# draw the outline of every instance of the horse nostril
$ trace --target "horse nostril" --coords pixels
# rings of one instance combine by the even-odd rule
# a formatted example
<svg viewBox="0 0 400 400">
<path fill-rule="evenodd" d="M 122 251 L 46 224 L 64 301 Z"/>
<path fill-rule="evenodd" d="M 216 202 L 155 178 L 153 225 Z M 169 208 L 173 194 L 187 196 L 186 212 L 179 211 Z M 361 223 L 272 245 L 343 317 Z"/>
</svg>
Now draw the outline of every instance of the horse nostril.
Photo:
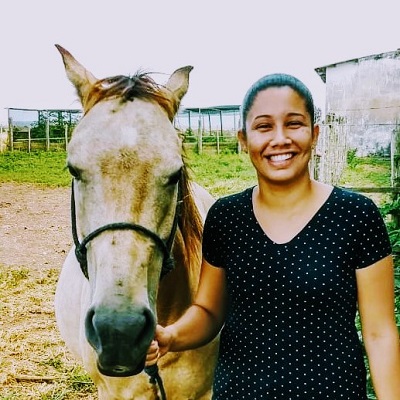
<svg viewBox="0 0 400 400">
<path fill-rule="evenodd" d="M 99 350 L 101 345 L 100 343 L 100 339 L 99 335 L 96 334 L 96 330 L 94 326 L 94 320 L 95 312 L 93 308 L 92 308 L 88 310 L 85 320 L 85 328 L 86 336 L 91 346 L 97 351 Z"/>
<path fill-rule="evenodd" d="M 154 335 L 155 328 L 155 324 L 156 325 L 154 316 L 150 309 L 145 308 L 143 311 L 143 315 L 145 322 L 143 326 L 143 328 L 139 336 L 138 335 L 138 340 L 148 340 L 149 335 L 151 337 L 151 341 Z"/>
</svg>

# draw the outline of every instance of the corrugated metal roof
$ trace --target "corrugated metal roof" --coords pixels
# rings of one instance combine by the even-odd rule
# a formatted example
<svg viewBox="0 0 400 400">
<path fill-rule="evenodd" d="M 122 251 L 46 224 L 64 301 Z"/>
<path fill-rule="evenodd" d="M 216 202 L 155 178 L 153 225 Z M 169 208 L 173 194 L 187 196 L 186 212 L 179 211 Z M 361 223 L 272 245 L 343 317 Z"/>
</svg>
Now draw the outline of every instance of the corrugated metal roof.
<svg viewBox="0 0 400 400">
<path fill-rule="evenodd" d="M 383 58 L 399 58 L 400 56 L 400 48 L 396 50 L 388 52 L 375 54 L 358 58 L 351 59 L 344 61 L 337 62 L 332 64 L 315 68 L 315 70 L 321 78 L 324 83 L 326 83 L 326 69 L 331 67 L 335 67 L 338 65 L 348 63 L 355 63 L 366 60 L 373 59 L 377 60 Z"/>
<path fill-rule="evenodd" d="M 218 105 L 220 106 L 204 107 L 194 107 L 184 108 L 179 111 L 182 115 L 183 114 L 190 112 L 205 114 L 218 114 L 221 112 L 227 113 L 232 112 L 239 111 L 240 109 L 240 105 Z"/>
</svg>

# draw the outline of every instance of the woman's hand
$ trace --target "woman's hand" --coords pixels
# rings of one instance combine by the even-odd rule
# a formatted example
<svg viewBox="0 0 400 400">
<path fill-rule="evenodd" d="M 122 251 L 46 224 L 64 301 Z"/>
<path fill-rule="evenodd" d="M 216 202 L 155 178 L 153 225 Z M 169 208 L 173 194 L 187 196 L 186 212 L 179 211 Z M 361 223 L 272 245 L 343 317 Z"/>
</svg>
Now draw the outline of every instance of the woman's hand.
<svg viewBox="0 0 400 400">
<path fill-rule="evenodd" d="M 148 350 L 146 357 L 145 367 L 148 367 L 153 365 L 156 364 L 159 358 L 159 351 L 158 342 L 155 340 L 153 340 Z"/>
<path fill-rule="evenodd" d="M 156 364 L 159 358 L 165 355 L 170 349 L 173 340 L 173 336 L 169 330 L 159 325 L 156 326 L 155 337 L 153 341 L 152 341 L 147 353 L 146 360 L 146 367 Z"/>
</svg>

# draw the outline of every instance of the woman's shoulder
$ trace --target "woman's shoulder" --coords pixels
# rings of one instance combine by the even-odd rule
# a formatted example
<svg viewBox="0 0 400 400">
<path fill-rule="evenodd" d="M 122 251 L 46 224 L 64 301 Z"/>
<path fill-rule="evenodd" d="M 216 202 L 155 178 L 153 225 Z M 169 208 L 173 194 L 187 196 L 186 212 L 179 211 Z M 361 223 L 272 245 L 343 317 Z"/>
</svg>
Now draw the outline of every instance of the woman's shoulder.
<svg viewBox="0 0 400 400">
<path fill-rule="evenodd" d="M 335 186 L 332 193 L 332 200 L 335 206 L 342 210 L 349 210 L 346 212 L 351 212 L 353 215 L 366 216 L 373 214 L 380 214 L 379 208 L 375 202 L 369 197 L 365 195 L 343 187 Z"/>
<path fill-rule="evenodd" d="M 333 190 L 333 194 L 335 195 L 335 198 L 343 202 L 356 203 L 375 204 L 373 200 L 367 196 L 360 193 L 344 187 L 336 186 L 335 186 Z"/>
<path fill-rule="evenodd" d="M 214 215 L 222 213 L 226 215 L 233 213 L 237 210 L 243 213 L 247 206 L 251 208 L 252 200 L 251 202 L 252 197 L 253 187 L 250 187 L 240 192 L 228 195 L 223 196 L 217 199 L 210 209 L 208 214 Z"/>
<path fill-rule="evenodd" d="M 253 188 L 255 187 L 249 187 L 239 192 L 232 194 L 223 196 L 217 199 L 216 203 L 219 205 L 227 206 L 232 205 L 243 204 L 243 202 L 248 202 L 248 200 L 251 200 L 252 196 Z"/>
</svg>

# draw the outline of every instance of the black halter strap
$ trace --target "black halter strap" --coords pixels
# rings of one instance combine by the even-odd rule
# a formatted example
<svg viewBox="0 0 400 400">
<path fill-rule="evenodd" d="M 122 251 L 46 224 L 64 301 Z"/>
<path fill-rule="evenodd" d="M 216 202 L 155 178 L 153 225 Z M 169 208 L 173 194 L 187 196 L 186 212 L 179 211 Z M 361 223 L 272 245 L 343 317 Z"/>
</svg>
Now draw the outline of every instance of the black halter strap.
<svg viewBox="0 0 400 400">
<path fill-rule="evenodd" d="M 171 256 L 171 252 L 178 224 L 178 220 L 180 211 L 179 209 L 181 201 L 180 198 L 180 184 L 179 186 L 178 201 L 172 229 L 168 241 L 166 242 L 153 232 L 141 225 L 128 222 L 120 222 L 108 224 L 100 227 L 90 233 L 80 242 L 78 236 L 77 231 L 74 186 L 74 180 L 72 180 L 71 189 L 71 215 L 72 235 L 75 246 L 75 254 L 81 268 L 82 272 L 87 279 L 89 280 L 87 260 L 87 244 L 96 237 L 105 231 L 112 230 L 133 230 L 141 233 L 151 238 L 163 254 L 163 262 L 160 279 L 162 278 L 174 268 L 174 262 Z"/>
</svg>

